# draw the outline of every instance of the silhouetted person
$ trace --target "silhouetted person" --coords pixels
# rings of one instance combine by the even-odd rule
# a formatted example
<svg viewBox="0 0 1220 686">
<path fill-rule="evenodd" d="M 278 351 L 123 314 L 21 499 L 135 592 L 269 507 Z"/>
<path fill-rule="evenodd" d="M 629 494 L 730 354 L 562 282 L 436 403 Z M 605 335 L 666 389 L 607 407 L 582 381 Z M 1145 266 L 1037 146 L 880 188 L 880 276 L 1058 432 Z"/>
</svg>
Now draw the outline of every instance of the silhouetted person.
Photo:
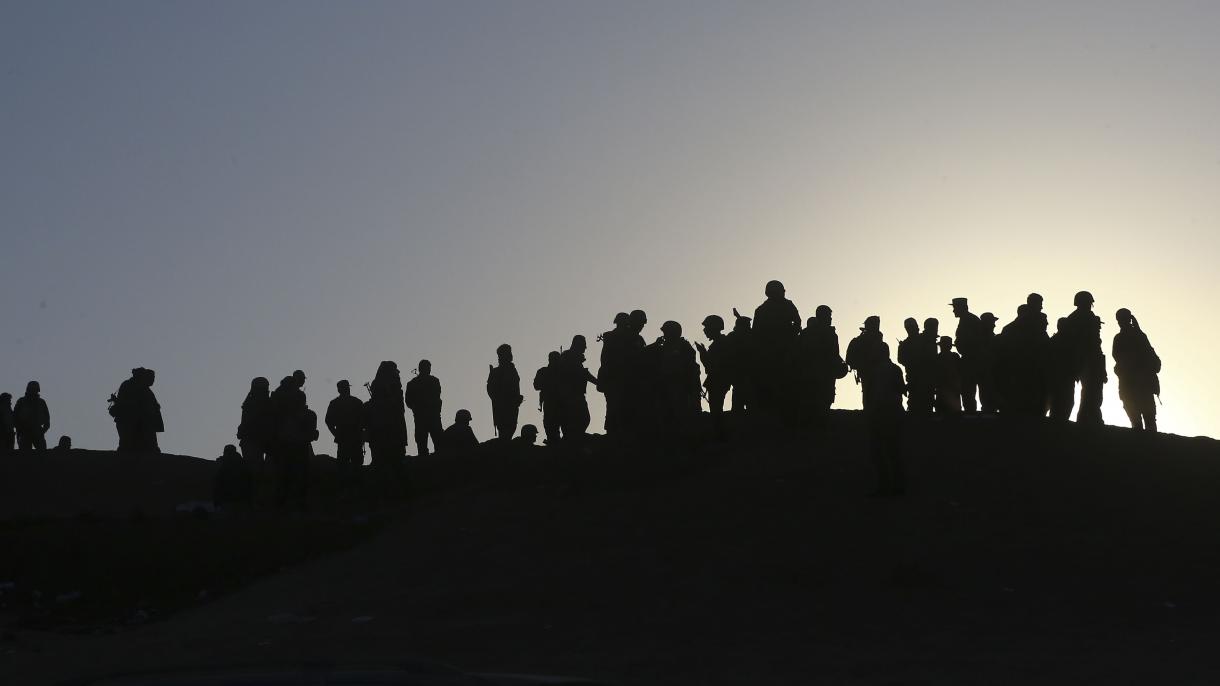
<svg viewBox="0 0 1220 686">
<path fill-rule="evenodd" d="M 996 339 L 994 372 L 1004 413 L 1022 416 L 1039 417 L 1045 415 L 1050 391 L 1048 386 L 1050 347 L 1045 315 L 1040 312 L 1041 297 L 1031 293 L 1026 303 L 1018 307 L 1017 318 L 1003 329 Z"/>
<path fill-rule="evenodd" d="M 586 346 L 586 338 L 581 335 L 575 335 L 572 341 L 571 347 L 560 354 L 556 387 L 560 408 L 561 424 L 564 437 L 569 439 L 582 437 L 586 432 L 590 423 L 590 416 L 586 395 L 588 383 L 597 383 L 597 379 L 584 367 Z"/>
<path fill-rule="evenodd" d="M 275 440 L 276 432 L 275 415 L 271 405 L 269 380 L 264 377 L 256 377 L 251 380 L 250 389 L 242 405 L 241 419 L 237 433 L 242 456 L 256 472 L 265 462 Z"/>
<path fill-rule="evenodd" d="M 1162 362 L 1129 309 L 1123 308 L 1116 312 L 1116 319 L 1120 328 L 1113 341 L 1112 353 L 1115 364 L 1114 370 L 1119 382 L 1119 395 L 1133 429 L 1157 432 L 1155 396 L 1160 394 L 1159 374 Z"/>
<path fill-rule="evenodd" d="M 562 403 L 560 399 L 563 390 L 558 386 L 562 383 L 561 354 L 557 351 L 551 351 L 548 355 L 548 364 L 537 370 L 532 384 L 539 394 L 539 408 L 543 415 L 543 422 L 547 445 L 557 445 L 562 436 Z"/>
<path fill-rule="evenodd" d="M 441 415 L 442 406 L 441 385 L 438 379 L 431 374 L 431 363 L 427 360 L 421 360 L 417 366 L 418 374 L 407 383 L 405 391 L 405 402 L 407 407 L 411 409 L 415 426 L 415 437 L 419 456 L 429 456 L 429 438 L 431 438 L 433 450 L 439 450 L 442 432 Z"/>
<path fill-rule="evenodd" d="M 213 502 L 217 507 L 224 508 L 228 506 L 245 506 L 251 503 L 253 491 L 252 477 L 247 459 L 240 455 L 234 445 L 225 445 L 222 455 L 216 459 L 217 468 L 213 484 Z"/>
<path fill-rule="evenodd" d="M 516 432 L 520 406 L 524 400 L 520 387 L 520 377 L 514 364 L 511 346 L 502 343 L 497 349 L 498 366 L 489 368 L 487 383 L 487 392 L 492 404 L 493 424 L 499 437 L 505 442 L 511 441 Z"/>
<path fill-rule="evenodd" d="M 904 417 L 903 398 L 905 391 L 902 370 L 891 361 L 889 346 L 881 341 L 867 367 L 858 370 L 865 379 L 863 401 L 864 415 L 869 437 L 869 452 L 877 473 L 877 486 L 875 496 L 898 496 L 905 492 L 905 475 L 901 460 L 901 448 L 902 426 Z"/>
<path fill-rule="evenodd" d="M 958 353 L 953 352 L 953 339 L 947 336 L 942 336 L 939 341 L 940 350 L 936 360 L 935 403 L 936 414 L 953 416 L 962 413 L 962 360 Z"/>
<path fill-rule="evenodd" d="M 441 444 L 443 453 L 446 457 L 467 456 L 473 453 L 478 447 L 479 443 L 470 425 L 472 421 L 472 414 L 467 410 L 461 409 L 456 412 L 454 424 L 444 430 Z"/>
<path fill-rule="evenodd" d="M 600 356 L 600 364 L 597 375 L 599 380 L 598 389 L 605 397 L 606 413 L 604 426 L 608 435 L 616 434 L 627 427 L 626 415 L 627 391 L 636 334 L 632 327 L 630 314 L 621 311 L 613 318 L 614 328 L 600 335 L 599 340 L 602 344 Z"/>
<path fill-rule="evenodd" d="M 15 423 L 12 405 L 12 396 L 8 393 L 0 393 L 0 454 L 11 453 L 15 448 Z"/>
<path fill-rule="evenodd" d="M 1057 321 L 1057 333 L 1050 337 L 1048 344 L 1048 351 L 1045 369 L 1045 381 L 1050 416 L 1052 420 L 1065 422 L 1069 420 L 1075 403 L 1076 355 L 1075 343 L 1069 332 L 1070 324 L 1065 316 Z"/>
<path fill-rule="evenodd" d="M 772 280 L 765 285 L 766 300 L 755 309 L 752 328 L 755 358 L 754 369 L 755 399 L 760 407 L 786 418 L 794 418 L 796 413 L 795 378 L 796 344 L 802 322 L 797 308 L 792 301 L 786 298 L 785 288 L 780 281 Z"/>
<path fill-rule="evenodd" d="M 935 383 L 935 349 L 928 349 L 926 336 L 920 332 L 918 322 L 913 318 L 908 318 L 903 322 L 907 337 L 899 342 L 897 358 L 899 364 L 905 368 L 908 391 L 908 409 L 912 414 L 925 415 L 931 413 L 933 406 Z"/>
<path fill-rule="evenodd" d="M 1075 366 L 1076 378 L 1081 384 L 1079 411 L 1076 420 L 1078 424 L 1099 426 L 1104 423 L 1101 410 L 1103 386 L 1108 380 L 1105 356 L 1101 349 L 1101 320 L 1092 310 L 1094 298 L 1088 291 L 1081 291 L 1073 298 L 1076 309 L 1067 318 L 1068 330 L 1075 352 Z"/>
<path fill-rule="evenodd" d="M 526 450 L 537 447 L 538 428 L 532 424 L 526 424 L 521 427 L 520 435 L 512 439 L 512 443 L 514 447 Z"/>
<path fill-rule="evenodd" d="M 625 398 L 621 415 L 623 425 L 637 438 L 648 431 L 652 418 L 650 414 L 653 399 L 651 395 L 653 383 L 650 361 L 644 351 L 647 345 L 642 333 L 648 321 L 645 311 L 641 309 L 635 309 L 628 314 L 629 332 L 627 336 L 626 353 L 627 366 L 624 387 Z"/>
<path fill-rule="evenodd" d="M 140 367 L 132 370 L 132 376 L 120 385 L 111 409 L 119 436 L 118 451 L 123 452 L 159 452 L 157 436 L 164 428 L 160 407 L 152 390 L 155 379 L 155 371 Z"/>
<path fill-rule="evenodd" d="M 271 451 L 274 480 L 275 503 L 281 507 L 290 506 L 304 510 L 307 506 L 308 484 L 308 462 L 313 453 L 312 442 L 318 438 L 316 414 L 308 408 L 303 387 L 304 375 L 297 373 L 292 376 L 284 377 L 270 398 L 276 426 L 276 438 Z"/>
<path fill-rule="evenodd" d="M 332 436 L 336 445 L 336 459 L 341 473 L 349 480 L 357 475 L 364 460 L 365 426 L 366 412 L 363 401 L 351 395 L 350 383 L 346 380 L 340 380 L 336 385 L 338 395 L 329 402 L 324 418 L 324 422 Z"/>
<path fill-rule="evenodd" d="M 62 435 L 57 443 L 56 447 L 53 449 L 57 452 L 67 452 L 72 450 L 72 440 L 70 436 L 66 435 Z"/>
<path fill-rule="evenodd" d="M 868 395 L 869 371 L 876 367 L 881 358 L 882 348 L 885 344 L 880 331 L 880 318 L 874 315 L 866 318 L 859 334 L 849 342 L 846 354 L 846 363 L 853 372 L 857 383 L 861 386 L 863 394 Z"/>
<path fill-rule="evenodd" d="M 650 347 L 656 355 L 660 395 L 658 406 L 660 410 L 660 426 L 672 434 L 685 430 L 700 412 L 700 373 L 695 350 L 682 335 L 682 328 L 678 322 L 670 320 L 662 324 L 663 335 Z"/>
<path fill-rule="evenodd" d="M 702 321 L 703 333 L 710 343 L 706 346 L 701 343 L 696 344 L 700 360 L 705 371 L 703 386 L 706 390 L 710 414 L 714 433 L 718 439 L 724 439 L 727 434 L 724 418 L 724 402 L 731 385 L 731 365 L 729 344 L 723 332 L 724 328 L 723 318 L 718 315 L 709 315 Z"/>
<path fill-rule="evenodd" d="M 968 413 L 977 412 L 977 402 L 976 398 L 983 343 L 983 327 L 978 317 L 969 311 L 967 298 L 957 297 L 952 300 L 951 305 L 954 316 L 959 319 L 954 340 L 954 344 L 961 358 L 961 399 L 964 411 Z"/>
<path fill-rule="evenodd" d="M 836 381 L 846 376 L 848 368 L 840 354 L 839 340 L 833 323 L 831 307 L 820 304 L 816 309 L 814 317 L 809 318 L 798 339 L 799 361 L 801 385 L 800 391 L 803 417 L 817 428 L 821 428 L 826 422 L 836 394 Z"/>
<path fill-rule="evenodd" d="M 40 384 L 36 381 L 30 381 L 27 385 L 25 394 L 17 400 L 13 412 L 15 433 L 19 450 L 45 450 L 47 446 L 45 437 L 50 425 L 49 409 L 45 401 L 40 395 Z"/>
<path fill-rule="evenodd" d="M 995 327 L 998 320 L 992 312 L 985 312 L 979 315 L 980 325 L 980 339 L 976 369 L 978 390 L 978 397 L 982 412 L 992 414 L 998 412 L 1000 404 L 999 391 L 996 380 L 997 341 Z"/>
<path fill-rule="evenodd" d="M 405 415 L 405 394 L 397 364 L 391 361 L 381 361 L 374 379 L 368 386 L 370 398 L 365 405 L 365 431 L 370 450 L 372 464 L 378 468 L 389 467 L 397 473 L 405 459 L 408 436 Z"/>
<path fill-rule="evenodd" d="M 724 338 L 728 349 L 727 355 L 732 396 L 731 407 L 735 416 L 739 416 L 742 412 L 753 407 L 753 386 L 754 346 L 751 317 L 741 315 L 734 307 L 734 327 Z"/>
</svg>

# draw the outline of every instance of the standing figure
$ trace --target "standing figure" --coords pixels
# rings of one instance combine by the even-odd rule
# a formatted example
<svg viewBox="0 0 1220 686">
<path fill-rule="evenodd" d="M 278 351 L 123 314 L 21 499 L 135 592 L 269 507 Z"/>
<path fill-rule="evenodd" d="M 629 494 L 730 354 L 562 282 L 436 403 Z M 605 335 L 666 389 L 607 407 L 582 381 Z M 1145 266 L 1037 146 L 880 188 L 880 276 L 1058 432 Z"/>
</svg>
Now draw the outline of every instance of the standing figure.
<svg viewBox="0 0 1220 686">
<path fill-rule="evenodd" d="M 308 493 L 309 459 L 312 455 L 312 442 L 318 438 L 316 415 L 308 407 L 303 389 L 304 375 L 298 371 L 294 375 L 283 378 L 270 398 L 276 427 L 276 434 L 271 453 L 274 500 L 277 506 L 303 510 L 307 508 Z"/>
<path fill-rule="evenodd" d="M 989 414 L 998 413 L 1000 402 L 995 372 L 997 352 L 996 317 L 992 312 L 984 312 L 979 316 L 980 324 L 980 337 L 976 369 L 977 377 L 979 404 L 982 412 Z"/>
<path fill-rule="evenodd" d="M 1160 392 L 1159 373 L 1161 369 L 1161 361 L 1130 310 L 1124 308 L 1117 311 L 1116 318 L 1120 328 L 1113 341 L 1112 352 L 1115 364 L 1114 370 L 1119 382 L 1119 395 L 1134 430 L 1157 431 L 1155 398 Z"/>
<path fill-rule="evenodd" d="M 36 381 L 30 381 L 27 385 L 25 394 L 17 400 L 13 410 L 14 428 L 19 450 L 46 450 L 46 435 L 50 425 L 49 409 L 46 402 L 40 395 L 40 384 Z"/>
<path fill-rule="evenodd" d="M 908 318 L 903 322 L 907 337 L 898 343 L 897 363 L 905 368 L 908 391 L 908 409 L 912 415 L 926 415 L 932 413 L 935 383 L 935 348 L 929 349 L 926 343 L 926 336 L 920 332 L 918 322 L 913 318 Z"/>
<path fill-rule="evenodd" d="M 524 400 L 520 388 L 520 378 L 513 361 L 512 349 L 507 343 L 497 347 L 498 367 L 489 367 L 486 391 L 492 403 L 493 424 L 499 437 L 505 442 L 511 441 L 516 432 L 520 406 Z"/>
<path fill-rule="evenodd" d="M 425 359 L 420 361 L 417 368 L 417 375 L 407 383 L 404 396 L 406 406 L 412 411 L 415 428 L 415 436 L 419 456 L 429 456 L 429 438 L 431 438 L 433 450 L 439 450 L 442 432 L 441 415 L 442 404 L 441 385 L 438 378 L 431 374 L 432 367 L 430 361 Z"/>
<path fill-rule="evenodd" d="M 7 393 L 0 393 L 0 454 L 4 454 L 11 453 L 15 448 L 15 427 L 13 410 L 11 402 L 11 394 Z"/>
<path fill-rule="evenodd" d="M 734 327 L 725 337 L 729 375 L 729 382 L 732 389 L 731 409 L 735 417 L 740 417 L 742 413 L 753 407 L 753 371 L 754 349 L 751 317 L 741 315 L 734 307 Z"/>
<path fill-rule="evenodd" d="M 656 356 L 660 396 L 658 406 L 661 412 L 659 425 L 672 436 L 687 430 L 700 411 L 700 372 L 695 350 L 682 335 L 682 329 L 678 321 L 665 321 L 661 328 L 663 335 L 651 347 Z"/>
<path fill-rule="evenodd" d="M 700 360 L 705 371 L 703 386 L 706 390 L 713 431 L 717 439 L 722 440 L 728 436 L 724 419 L 724 401 L 731 386 L 730 375 L 729 345 L 723 332 L 725 321 L 718 315 L 709 315 L 702 321 L 703 333 L 710 343 L 706 346 L 701 343 L 696 344 Z"/>
<path fill-rule="evenodd" d="M 963 365 L 961 357 L 952 350 L 954 340 L 947 336 L 942 336 L 939 341 L 940 352 L 936 359 L 935 402 L 935 410 L 938 415 L 956 416 L 962 412 L 963 393 L 962 372 Z"/>
<path fill-rule="evenodd" d="M 565 438 L 579 438 L 584 436 L 590 423 L 590 415 L 586 395 L 588 383 L 597 383 L 597 379 L 584 367 L 587 344 L 584 335 L 573 336 L 571 348 L 560 353 L 559 372 L 556 384 L 561 411 L 562 431 Z"/>
<path fill-rule="evenodd" d="M 546 444 L 552 446 L 557 445 L 562 436 L 562 407 L 559 399 L 562 392 L 558 385 L 562 381 L 560 368 L 561 354 L 557 351 L 551 351 L 548 355 L 548 364 L 538 369 L 534 378 L 533 385 L 539 394 L 539 408 L 543 415 L 543 420 Z M 620 398 L 620 402 L 626 399 Z"/>
<path fill-rule="evenodd" d="M 801 331 L 798 341 L 803 418 L 817 428 L 822 428 L 829 419 L 829 412 L 835 400 L 837 380 L 846 376 L 848 369 L 840 353 L 839 342 L 833 322 L 831 307 L 819 304 L 815 311 L 815 316 L 807 320 L 805 329 Z"/>
<path fill-rule="evenodd" d="M 868 380 L 864 385 L 863 408 L 869 439 L 869 452 L 877 473 L 877 487 L 874 495 L 886 497 L 900 496 L 905 492 L 905 473 L 901 459 L 902 424 L 904 419 L 903 400 L 905 388 L 901 369 L 891 361 L 889 346 L 881 341 L 869 366 L 860 371 Z"/>
<path fill-rule="evenodd" d="M 863 395 L 869 394 L 868 385 L 871 379 L 870 371 L 876 367 L 880 359 L 883 347 L 889 348 L 884 342 L 880 329 L 880 318 L 875 315 L 866 318 L 859 334 L 849 342 L 846 354 L 846 364 L 854 372 L 856 383 L 861 386 Z"/>
<path fill-rule="evenodd" d="M 795 379 L 796 345 L 802 322 L 797 308 L 793 302 L 787 298 L 783 284 L 777 280 L 772 280 L 765 285 L 766 300 L 756 308 L 753 321 L 755 399 L 760 407 L 781 417 L 790 420 L 795 418 L 797 409 Z"/>
<path fill-rule="evenodd" d="M 357 478 L 364 459 L 365 427 L 365 411 L 364 402 L 352 395 L 349 380 L 340 380 L 336 385 L 338 395 L 329 402 L 323 421 L 334 439 L 336 447 L 336 458 L 340 472 L 345 480 L 351 481 Z"/>
<path fill-rule="evenodd" d="M 370 399 L 364 406 L 366 435 L 370 450 L 372 465 L 379 469 L 388 468 L 397 476 L 405 460 L 408 437 L 405 416 L 405 395 L 398 366 L 393 361 L 381 361 L 373 381 L 368 384 Z"/>
<path fill-rule="evenodd" d="M 977 409 L 976 395 L 983 352 L 983 327 L 979 317 L 969 311 L 967 297 L 952 298 L 951 305 L 954 316 L 959 319 L 953 343 L 961 357 L 961 400 L 965 412 L 974 413 Z"/>
<path fill-rule="evenodd" d="M 1098 426 L 1103 424 L 1101 405 L 1103 388 L 1108 379 L 1105 356 L 1101 348 L 1101 320 L 1092 310 L 1095 301 L 1090 292 L 1080 291 L 1074 297 L 1075 310 L 1067 317 L 1068 329 L 1075 353 L 1075 378 L 1080 384 L 1080 403 L 1076 420 L 1079 424 Z"/>
<path fill-rule="evenodd" d="M 111 411 L 119 436 L 118 451 L 123 452 L 160 452 L 156 434 L 164 430 L 160 406 L 152 390 L 155 379 L 155 371 L 141 367 L 132 370 L 132 376 L 123 382 L 114 396 Z"/>
<path fill-rule="evenodd" d="M 1075 346 L 1069 332 L 1070 326 L 1068 319 L 1064 317 L 1057 320 L 1057 331 L 1048 341 L 1044 381 L 1050 418 L 1056 421 L 1065 422 L 1069 420 L 1075 403 L 1075 369 L 1076 355 Z"/>
<path fill-rule="evenodd" d="M 241 454 L 245 460 L 251 466 L 255 481 L 259 476 L 259 469 L 264 463 L 275 436 L 274 414 L 271 406 L 269 380 L 264 377 L 256 377 L 251 380 L 250 389 L 242 405 L 241 418 L 237 433 Z"/>
<path fill-rule="evenodd" d="M 614 328 L 600 335 L 598 340 L 602 343 L 600 358 L 600 364 L 597 375 L 599 380 L 598 389 L 605 397 L 606 414 L 604 427 L 608 435 L 616 435 L 627 426 L 626 417 L 627 386 L 632 354 L 632 345 L 635 334 L 631 327 L 631 316 L 624 312 L 620 312 L 613 318 Z"/>
</svg>

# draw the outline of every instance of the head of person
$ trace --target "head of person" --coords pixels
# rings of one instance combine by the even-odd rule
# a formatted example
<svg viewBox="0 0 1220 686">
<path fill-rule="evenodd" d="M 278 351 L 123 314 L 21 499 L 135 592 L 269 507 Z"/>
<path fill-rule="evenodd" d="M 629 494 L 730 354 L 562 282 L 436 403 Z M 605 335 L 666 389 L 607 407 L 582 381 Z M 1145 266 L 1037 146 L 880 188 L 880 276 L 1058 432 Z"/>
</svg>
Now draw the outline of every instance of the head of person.
<svg viewBox="0 0 1220 686">
<path fill-rule="evenodd" d="M 938 335 L 939 327 L 939 320 L 936 318 L 927 318 L 924 322 L 924 328 L 925 334 L 935 337 Z"/>
<path fill-rule="evenodd" d="M 919 334 L 919 328 L 917 320 L 912 317 L 908 317 L 903 321 L 904 328 L 907 334 L 912 337 Z"/>
<path fill-rule="evenodd" d="M 996 316 L 990 312 L 984 312 L 979 316 L 980 321 L 983 325 L 985 331 L 993 331 L 997 322 Z"/>
<path fill-rule="evenodd" d="M 735 320 L 733 330 L 736 332 L 749 332 L 751 329 L 752 321 L 750 317 L 740 315 L 735 317 Z"/>
<path fill-rule="evenodd" d="M 498 360 L 501 364 L 513 363 L 513 355 L 511 346 L 506 343 L 497 347 L 496 352 Z"/>
<path fill-rule="evenodd" d="M 786 293 L 784 285 L 779 280 L 770 280 L 765 287 L 765 296 L 769 299 L 777 299 L 784 298 Z"/>
<path fill-rule="evenodd" d="M 878 333 L 880 332 L 880 319 L 878 315 L 873 315 L 866 318 L 863 325 L 860 330 L 863 332 Z"/>
<path fill-rule="evenodd" d="M 532 445 L 536 443 L 537 437 L 539 432 L 536 426 L 532 424 L 524 424 L 520 431 L 520 436 L 526 444 Z"/>
<path fill-rule="evenodd" d="M 1087 291 L 1081 291 L 1075 294 L 1073 301 L 1074 306 L 1082 310 L 1091 310 L 1095 301 L 1091 293 Z"/>
<path fill-rule="evenodd" d="M 957 297 L 952 299 L 950 304 L 954 315 L 957 316 L 961 316 L 969 311 L 967 298 L 963 297 Z"/>
<path fill-rule="evenodd" d="M 223 449 L 222 453 L 222 457 L 229 459 L 239 458 L 240 456 L 236 446 L 232 444 L 226 444 Z"/>
<path fill-rule="evenodd" d="M 417 368 L 420 376 L 426 376 L 430 374 L 432 369 L 432 366 L 430 361 L 426 359 L 422 359 L 418 364 Z"/>
<path fill-rule="evenodd" d="M 374 379 L 386 382 L 400 381 L 401 377 L 399 371 L 395 362 L 389 360 L 380 362 Z"/>
<path fill-rule="evenodd" d="M 72 450 L 72 440 L 70 436 L 66 435 L 62 435 L 59 440 L 56 447 L 60 450 Z"/>
<path fill-rule="evenodd" d="M 259 376 L 261 377 L 255 377 L 251 380 L 250 387 L 250 391 L 257 394 L 266 394 L 270 392 L 270 384 L 268 378 Z"/>
<path fill-rule="evenodd" d="M 472 414 L 466 409 L 459 409 L 455 416 L 455 423 L 461 425 L 469 425 L 472 420 Z"/>
<path fill-rule="evenodd" d="M 947 336 L 941 336 L 938 341 L 938 346 L 942 352 L 951 352 L 953 345 L 953 341 L 951 337 Z"/>
<path fill-rule="evenodd" d="M 663 336 L 668 340 L 674 340 L 680 338 L 682 334 L 682 327 L 677 321 L 669 320 L 662 324 L 661 329 Z"/>
<path fill-rule="evenodd" d="M 6 392 L 4 393 L 0 393 L 0 406 L 7 407 L 11 406 L 12 395 Z"/>
<path fill-rule="evenodd" d="M 1062 317 L 1057 320 L 1057 333 L 1064 333 L 1068 329 L 1069 321 L 1066 317 Z"/>
<path fill-rule="evenodd" d="M 715 314 L 706 316 L 702 322 L 703 332 L 707 338 L 711 339 L 723 332 L 725 326 L 723 318 Z"/>
<path fill-rule="evenodd" d="M 629 314 L 625 312 L 619 312 L 614 316 L 613 322 L 615 329 L 625 329 L 631 326 L 631 318 Z"/>
<path fill-rule="evenodd" d="M 35 381 L 31 381 L 27 383 L 25 395 L 31 397 L 38 396 L 40 393 L 40 386 L 39 382 Z"/>
<path fill-rule="evenodd" d="M 548 364 L 552 365 L 556 364 L 560 361 L 561 357 L 561 353 L 558 351 L 552 351 L 548 353 Z"/>
<path fill-rule="evenodd" d="M 832 311 L 830 307 L 824 304 L 818 306 L 815 311 L 815 319 L 824 324 L 829 325 L 832 321 Z"/>
<path fill-rule="evenodd" d="M 291 376 L 295 384 L 298 389 L 303 389 L 306 379 L 305 373 L 301 370 L 298 369 L 293 372 Z"/>
<path fill-rule="evenodd" d="M 878 360 L 890 360 L 890 356 L 891 354 L 889 345 L 886 342 L 882 341 L 878 347 Z"/>
<path fill-rule="evenodd" d="M 141 377 L 143 384 L 150 389 L 155 383 L 155 371 L 151 369 L 141 368 Z"/>
<path fill-rule="evenodd" d="M 629 314 L 630 328 L 637 334 L 641 333 L 644 329 L 647 323 L 647 317 L 645 311 L 641 309 L 631 310 Z"/>
<path fill-rule="evenodd" d="M 1036 293 L 1030 293 L 1027 297 L 1026 303 L 1032 311 L 1041 312 L 1043 309 L 1043 305 L 1044 301 L 1043 296 L 1035 292 Z"/>
<path fill-rule="evenodd" d="M 578 334 L 573 337 L 570 349 L 579 353 L 583 353 L 587 348 L 587 343 L 584 336 Z"/>
<path fill-rule="evenodd" d="M 340 396 L 346 396 L 350 395 L 350 384 L 348 380 L 341 380 L 336 383 L 336 387 L 337 391 Z"/>
<path fill-rule="evenodd" d="M 1134 318 L 1131 312 L 1128 308 L 1120 308 L 1116 313 L 1116 321 L 1122 330 L 1130 328 L 1133 324 Z"/>
</svg>

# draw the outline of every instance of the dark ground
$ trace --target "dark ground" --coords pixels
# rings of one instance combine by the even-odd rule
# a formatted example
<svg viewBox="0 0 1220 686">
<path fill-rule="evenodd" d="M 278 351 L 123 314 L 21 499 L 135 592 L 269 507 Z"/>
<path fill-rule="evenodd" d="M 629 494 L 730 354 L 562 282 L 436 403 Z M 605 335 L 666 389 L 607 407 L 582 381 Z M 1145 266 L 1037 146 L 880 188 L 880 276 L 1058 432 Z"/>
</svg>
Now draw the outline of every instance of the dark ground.
<svg viewBox="0 0 1220 686">
<path fill-rule="evenodd" d="M 643 456 L 516 459 L 493 464 L 432 462 L 415 469 L 420 495 L 411 510 L 392 513 L 380 533 L 364 544 L 287 569 L 165 619 L 115 633 L 86 636 L 20 628 L 0 643 L 0 684 L 51 684 L 68 677 L 164 667 L 306 661 L 379 661 L 418 655 L 470 669 L 584 675 L 624 684 L 815 683 L 907 684 L 1108 683 L 1208 684 L 1220 681 L 1220 611 L 1220 449 L 1215 441 L 1030 424 L 1013 426 L 986 419 L 917 428 L 908 434 L 910 491 L 902 500 L 869 499 L 870 473 L 858 437 L 858 414 L 838 413 L 829 439 L 707 450 L 680 464 Z M 284 518 L 312 528 L 338 518 Z"/>
</svg>

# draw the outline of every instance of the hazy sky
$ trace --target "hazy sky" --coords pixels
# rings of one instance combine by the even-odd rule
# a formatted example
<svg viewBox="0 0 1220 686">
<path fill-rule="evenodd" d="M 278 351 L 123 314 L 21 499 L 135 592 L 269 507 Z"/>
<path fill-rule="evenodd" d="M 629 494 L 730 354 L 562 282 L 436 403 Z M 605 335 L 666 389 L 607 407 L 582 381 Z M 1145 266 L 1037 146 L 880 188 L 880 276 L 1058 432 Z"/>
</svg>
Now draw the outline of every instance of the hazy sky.
<svg viewBox="0 0 1220 686">
<path fill-rule="evenodd" d="M 526 387 L 547 354 L 582 332 L 592 343 L 620 310 L 647 309 L 650 341 L 672 317 L 697 341 L 703 315 L 756 307 L 767 279 L 780 278 L 805 317 L 821 302 L 833 307 L 843 347 L 867 314 L 879 314 L 891 346 L 902 335 L 902 318 L 936 316 L 951 331 L 950 297 L 961 295 L 1006 323 L 1031 289 L 1043 293 L 1053 323 L 1081 288 L 1095 293 L 1108 354 L 1116 308 L 1131 307 L 1164 360 L 1162 429 L 1176 433 L 1220 435 L 1220 374 L 1213 307 L 1220 295 L 1214 264 L 1220 252 L 1220 4 L 1209 2 L 587 2 L 38 2 L 0 2 L 0 308 L 0 388 L 19 396 L 29 378 L 39 379 L 52 411 L 51 440 L 67 432 L 79 447 L 111 448 L 117 441 L 105 400 L 136 365 L 154 368 L 167 427 L 164 450 L 212 457 L 233 440 L 249 378 L 307 371 L 309 404 L 322 413 L 341 377 L 360 389 L 383 359 L 397 360 L 406 380 L 420 357 L 429 357 L 444 386 L 446 424 L 460 406 L 472 410 L 480 439 L 492 435 L 484 381 L 498 343 L 512 343 Z M 1108 423 L 1126 424 L 1112 378 L 1103 410 Z M 839 406 L 859 407 L 859 391 L 850 378 L 839 381 Z M 522 420 L 540 423 L 531 389 Z M 595 428 L 602 424 L 600 396 L 592 392 Z"/>
</svg>

